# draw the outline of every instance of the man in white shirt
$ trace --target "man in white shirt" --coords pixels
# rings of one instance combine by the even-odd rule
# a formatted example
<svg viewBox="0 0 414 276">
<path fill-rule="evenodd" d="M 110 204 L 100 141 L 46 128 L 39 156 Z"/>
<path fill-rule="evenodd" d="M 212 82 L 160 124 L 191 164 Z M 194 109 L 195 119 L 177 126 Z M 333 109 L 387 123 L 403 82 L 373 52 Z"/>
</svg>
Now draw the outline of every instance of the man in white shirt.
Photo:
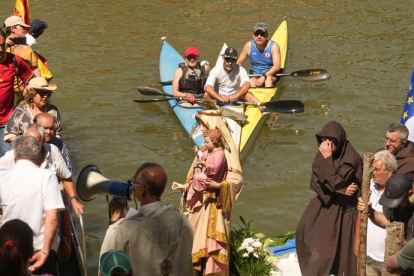
<svg viewBox="0 0 414 276">
<path fill-rule="evenodd" d="M 259 102 L 257 98 L 252 93 L 248 92 L 251 86 L 250 79 L 245 69 L 236 63 L 238 56 L 236 49 L 228 46 L 223 56 L 223 66 L 217 66 L 212 69 L 206 82 L 205 91 L 213 98 L 224 103 L 233 103 L 235 99 L 252 102 Z"/>
<path fill-rule="evenodd" d="M 49 170 L 38 168 L 35 163 L 40 152 L 40 144 L 34 137 L 28 136 L 24 136 L 16 142 L 14 153 L 17 161 L 13 169 L 0 173 L 0 205 L 3 211 L 3 221 L 6 222 L 13 219 L 19 219 L 25 222 L 30 226 L 34 233 L 33 242 L 35 253 L 30 260 L 31 264 L 28 269 L 35 275 L 48 274 L 53 273 L 54 266 L 56 262 L 56 252 L 59 242 L 59 238 L 57 234 L 58 216 L 58 211 L 64 209 L 64 206 L 55 174 Z"/>
<path fill-rule="evenodd" d="M 383 150 L 374 154 L 374 157 L 372 167 L 374 169 L 370 187 L 371 191 L 369 201 L 372 207 L 376 212 L 383 213 L 383 207 L 379 202 L 380 199 L 385 189 L 385 185 L 387 181 L 397 170 L 397 162 L 395 156 L 387 150 Z M 386 230 L 383 228 L 376 225 L 369 218 L 368 222 L 367 235 L 367 255 L 366 276 L 381 276 L 384 259 L 385 248 Z M 355 243 L 359 244 L 359 238 L 357 238 Z"/>
<path fill-rule="evenodd" d="M 56 146 L 44 142 L 45 140 L 45 132 L 43 126 L 36 124 L 31 124 L 25 132 L 23 136 L 32 136 L 38 139 L 41 146 L 39 157 L 36 163 L 40 168 L 49 169 L 55 173 L 61 180 L 74 210 L 77 215 L 79 210 L 83 215 L 84 211 L 84 206 L 79 201 L 79 199 L 76 195 L 75 186 L 71 177 L 71 173 L 68 168 L 65 161 Z M 13 149 L 0 158 L 0 171 L 7 171 L 13 169 L 15 165 L 14 152 Z"/>
</svg>

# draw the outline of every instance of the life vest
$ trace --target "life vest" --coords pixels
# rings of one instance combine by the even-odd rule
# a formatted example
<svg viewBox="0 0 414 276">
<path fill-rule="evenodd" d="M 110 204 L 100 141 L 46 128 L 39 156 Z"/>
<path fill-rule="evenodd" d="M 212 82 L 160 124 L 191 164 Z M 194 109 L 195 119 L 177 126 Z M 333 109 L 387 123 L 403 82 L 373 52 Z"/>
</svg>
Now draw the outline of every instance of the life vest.
<svg viewBox="0 0 414 276">
<path fill-rule="evenodd" d="M 182 76 L 179 81 L 179 91 L 185 93 L 197 94 L 201 94 L 204 93 L 204 86 L 206 82 L 205 70 L 205 66 L 197 66 L 197 67 L 193 69 L 188 68 L 185 63 L 180 63 L 179 66 L 182 70 L 183 71 Z"/>
</svg>

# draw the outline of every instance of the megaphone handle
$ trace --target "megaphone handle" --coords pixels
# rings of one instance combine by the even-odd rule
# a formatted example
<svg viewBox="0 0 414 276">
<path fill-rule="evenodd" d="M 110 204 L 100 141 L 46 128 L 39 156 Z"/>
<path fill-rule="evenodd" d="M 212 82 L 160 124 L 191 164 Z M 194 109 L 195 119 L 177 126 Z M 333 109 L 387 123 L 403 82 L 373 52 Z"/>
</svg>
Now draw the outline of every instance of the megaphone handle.
<svg viewBox="0 0 414 276">
<path fill-rule="evenodd" d="M 106 195 L 106 199 L 108 204 L 108 209 L 109 221 L 111 221 L 111 216 L 112 216 L 111 212 L 109 208 L 109 199 L 108 195 Z"/>
</svg>

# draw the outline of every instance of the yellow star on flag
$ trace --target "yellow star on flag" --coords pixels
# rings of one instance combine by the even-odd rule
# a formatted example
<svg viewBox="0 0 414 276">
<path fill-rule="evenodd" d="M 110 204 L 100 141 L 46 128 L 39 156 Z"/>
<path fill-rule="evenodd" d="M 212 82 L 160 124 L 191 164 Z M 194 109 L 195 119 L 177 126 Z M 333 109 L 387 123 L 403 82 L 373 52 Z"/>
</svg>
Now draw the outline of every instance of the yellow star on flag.
<svg viewBox="0 0 414 276">
<path fill-rule="evenodd" d="M 410 96 L 412 97 L 409 97 L 407 103 L 410 105 L 411 102 L 414 102 L 413 98 L 414 96 Z"/>
<path fill-rule="evenodd" d="M 403 115 L 403 119 L 404 121 L 407 116 L 408 118 L 408 111 L 405 111 Z"/>
<path fill-rule="evenodd" d="M 412 84 L 410 84 L 409 92 L 410 91 L 412 90 Z"/>
</svg>

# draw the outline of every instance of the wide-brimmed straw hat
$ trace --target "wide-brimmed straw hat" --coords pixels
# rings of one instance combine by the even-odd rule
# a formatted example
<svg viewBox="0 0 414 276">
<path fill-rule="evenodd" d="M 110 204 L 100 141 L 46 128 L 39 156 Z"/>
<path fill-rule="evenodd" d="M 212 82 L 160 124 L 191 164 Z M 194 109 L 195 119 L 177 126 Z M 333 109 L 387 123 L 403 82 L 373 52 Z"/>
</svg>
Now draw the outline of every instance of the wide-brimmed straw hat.
<svg viewBox="0 0 414 276">
<path fill-rule="evenodd" d="M 54 84 L 49 84 L 45 78 L 43 77 L 37 77 L 32 79 L 31 79 L 29 83 L 25 89 L 24 90 L 23 95 L 26 95 L 28 92 L 28 90 L 36 90 L 53 91 L 57 89 L 57 86 Z"/>
</svg>

